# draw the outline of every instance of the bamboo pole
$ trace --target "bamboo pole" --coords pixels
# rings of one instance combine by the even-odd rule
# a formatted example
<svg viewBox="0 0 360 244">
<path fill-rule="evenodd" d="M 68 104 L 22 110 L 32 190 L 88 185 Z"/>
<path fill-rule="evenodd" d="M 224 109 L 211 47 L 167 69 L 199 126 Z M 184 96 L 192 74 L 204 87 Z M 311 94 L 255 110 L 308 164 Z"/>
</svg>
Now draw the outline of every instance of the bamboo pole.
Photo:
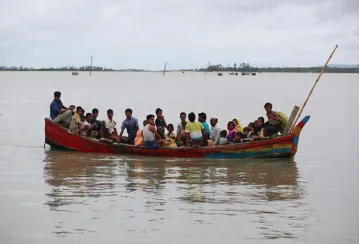
<svg viewBox="0 0 360 244">
<path fill-rule="evenodd" d="M 314 84 L 301 109 L 293 125 L 292 126 L 290 132 L 293 129 L 300 117 L 313 91 L 315 87 L 322 75 L 329 62 L 336 50 L 338 46 L 337 44 L 334 49 L 326 62 L 321 71 Z"/>
<path fill-rule="evenodd" d="M 163 73 L 163 77 L 165 74 L 166 70 L 167 62 L 165 62 Z"/>
</svg>

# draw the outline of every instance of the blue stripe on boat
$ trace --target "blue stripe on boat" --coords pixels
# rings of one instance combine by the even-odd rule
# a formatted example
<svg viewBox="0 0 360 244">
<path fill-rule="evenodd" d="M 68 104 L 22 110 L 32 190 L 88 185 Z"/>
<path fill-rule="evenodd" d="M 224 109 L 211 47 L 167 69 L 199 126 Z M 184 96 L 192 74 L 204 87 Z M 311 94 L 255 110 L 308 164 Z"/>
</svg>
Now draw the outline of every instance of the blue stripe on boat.
<svg viewBox="0 0 360 244">
<path fill-rule="evenodd" d="M 294 145 L 298 145 L 299 137 L 300 136 L 296 136 L 295 138 L 294 136 L 293 143 Z"/>
<path fill-rule="evenodd" d="M 215 153 L 210 153 L 205 155 L 205 158 L 239 158 L 254 157 L 258 157 L 267 156 L 275 154 L 291 154 L 292 152 L 292 148 L 281 148 L 277 149 L 273 149 L 259 152 L 237 152 L 221 153 L 223 152 Z"/>
</svg>

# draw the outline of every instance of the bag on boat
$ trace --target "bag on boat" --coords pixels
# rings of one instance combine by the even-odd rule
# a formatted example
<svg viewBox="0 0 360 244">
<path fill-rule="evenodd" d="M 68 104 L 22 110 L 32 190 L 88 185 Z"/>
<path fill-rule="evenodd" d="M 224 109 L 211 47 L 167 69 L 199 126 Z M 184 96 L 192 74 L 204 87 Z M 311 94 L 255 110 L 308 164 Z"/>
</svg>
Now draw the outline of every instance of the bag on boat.
<svg viewBox="0 0 360 244">
<path fill-rule="evenodd" d="M 278 116 L 281 118 L 280 127 L 281 125 L 280 133 L 283 133 L 283 131 L 285 128 L 287 124 L 289 119 L 286 114 L 285 114 L 281 112 L 277 112 Z"/>
</svg>

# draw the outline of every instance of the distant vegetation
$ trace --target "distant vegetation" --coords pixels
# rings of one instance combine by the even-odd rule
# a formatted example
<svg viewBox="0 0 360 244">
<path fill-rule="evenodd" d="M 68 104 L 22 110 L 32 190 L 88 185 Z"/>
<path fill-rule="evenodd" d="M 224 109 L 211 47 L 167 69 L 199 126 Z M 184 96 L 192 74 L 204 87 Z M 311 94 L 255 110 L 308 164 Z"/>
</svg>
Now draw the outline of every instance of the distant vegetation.
<svg viewBox="0 0 360 244">
<path fill-rule="evenodd" d="M 261 67 L 261 68 L 253 66 L 247 63 L 243 63 L 237 64 L 235 62 L 233 66 L 223 66 L 220 64 L 214 65 L 210 65 L 206 68 L 194 69 L 182 69 L 178 71 L 218 72 L 282 72 L 305 73 L 319 73 L 322 67 Z M 20 66 L 18 67 L 14 66 L 8 67 L 4 66 L 0 66 L 0 71 L 91 71 L 108 71 L 131 72 L 143 72 L 148 70 L 140 69 L 113 69 L 104 67 L 94 66 L 91 69 L 91 66 L 82 66 L 80 67 L 68 66 L 53 68 L 55 67 L 41 68 L 24 67 Z M 331 73 L 359 73 L 359 69 L 358 65 L 353 67 L 347 65 L 340 67 L 328 66 L 324 72 Z"/>
<path fill-rule="evenodd" d="M 247 63 L 240 63 L 238 66 L 235 62 L 232 67 L 228 65 L 229 66 L 223 66 L 220 64 L 215 65 L 211 65 L 207 68 L 200 69 L 196 69 L 195 71 L 212 72 L 212 71 L 223 72 L 283 72 L 306 73 L 317 73 L 321 71 L 322 67 L 261 67 L 261 68 L 253 66 Z M 331 73 L 359 73 L 359 67 L 332 67 L 328 66 L 324 72 Z"/>
</svg>

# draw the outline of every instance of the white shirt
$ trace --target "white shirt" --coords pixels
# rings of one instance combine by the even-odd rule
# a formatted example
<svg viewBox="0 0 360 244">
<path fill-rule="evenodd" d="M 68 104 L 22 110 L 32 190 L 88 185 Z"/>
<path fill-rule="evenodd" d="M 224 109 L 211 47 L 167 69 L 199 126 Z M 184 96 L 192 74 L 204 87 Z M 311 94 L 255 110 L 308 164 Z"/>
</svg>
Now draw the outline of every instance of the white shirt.
<svg viewBox="0 0 360 244">
<path fill-rule="evenodd" d="M 85 128 L 83 127 L 88 126 L 90 125 L 88 122 L 88 121 L 84 120 L 86 121 L 82 121 L 81 124 L 81 128 Z M 82 135 L 86 136 L 86 130 L 84 130 L 83 132 L 82 130 Z"/>
<path fill-rule="evenodd" d="M 109 133 L 111 134 L 115 131 L 116 125 L 116 123 L 113 119 L 111 122 L 109 118 L 107 118 L 105 122 L 105 128 L 109 129 Z"/>
<path fill-rule="evenodd" d="M 211 127 L 210 132 L 210 138 L 213 142 L 217 142 L 220 137 L 220 135 L 221 129 L 217 127 L 217 125 L 214 126 L 216 127 Z"/>
</svg>

